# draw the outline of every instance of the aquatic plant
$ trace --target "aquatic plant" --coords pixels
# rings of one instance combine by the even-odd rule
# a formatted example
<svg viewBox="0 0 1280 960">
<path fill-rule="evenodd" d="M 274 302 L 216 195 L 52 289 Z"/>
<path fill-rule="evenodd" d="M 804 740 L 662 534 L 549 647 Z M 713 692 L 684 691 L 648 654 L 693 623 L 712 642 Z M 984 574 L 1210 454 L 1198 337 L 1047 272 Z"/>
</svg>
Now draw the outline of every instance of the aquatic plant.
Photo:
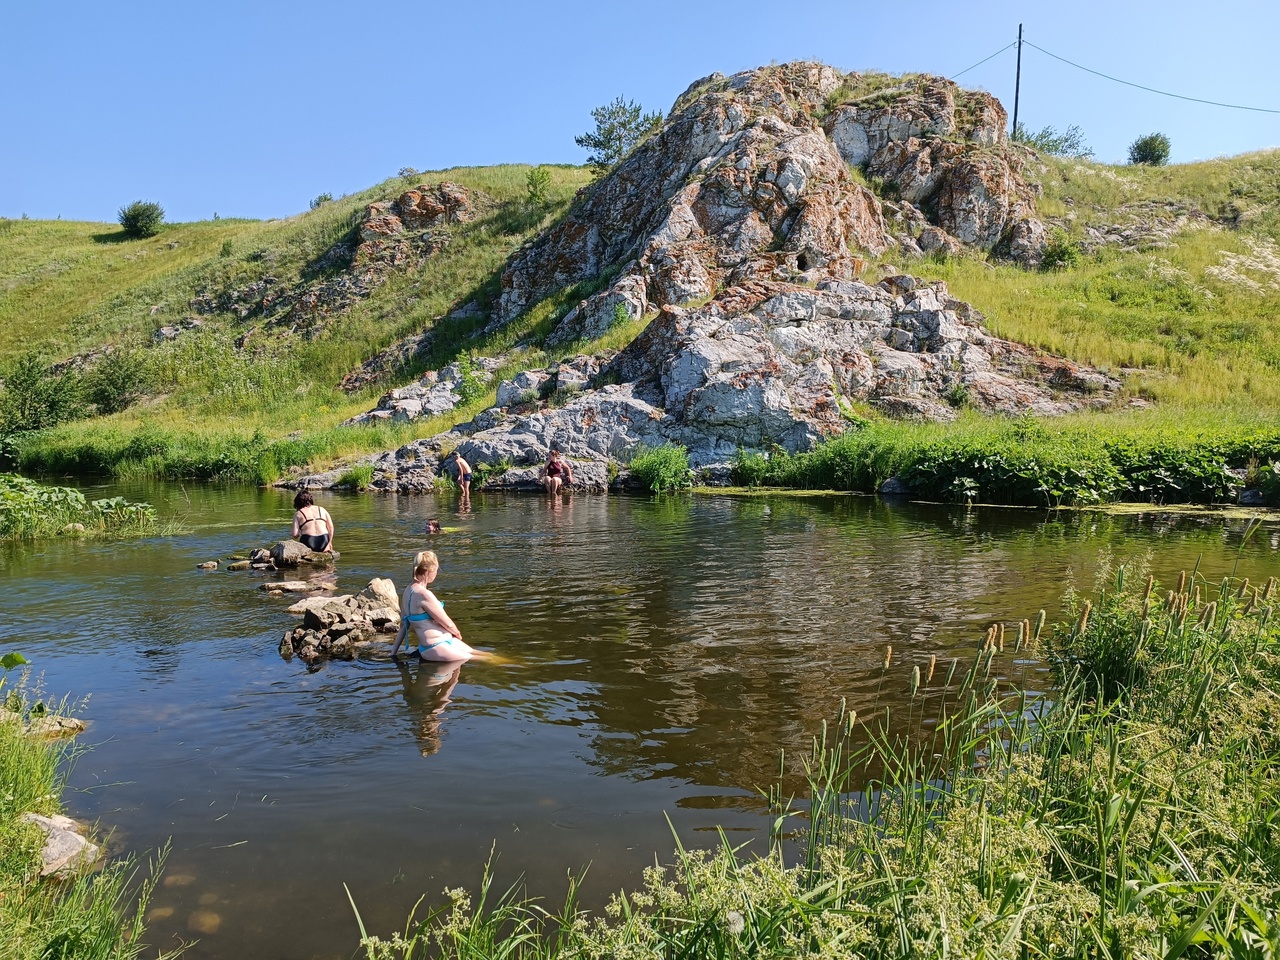
<svg viewBox="0 0 1280 960">
<path fill-rule="evenodd" d="M 632 476 L 654 493 L 670 492 L 691 486 L 690 467 L 686 448 L 676 444 L 667 443 L 654 447 L 643 447 L 632 456 L 629 466 Z"/>
<path fill-rule="evenodd" d="M 158 523 L 154 508 L 150 504 L 131 502 L 119 497 L 89 501 L 80 491 L 70 488 L 47 485 L 13 474 L 0 474 L 0 539 L 31 539 L 59 535 L 103 535 L 120 536 L 143 535 L 157 531 Z"/>
<path fill-rule="evenodd" d="M 647 869 L 642 889 L 617 894 L 601 917 L 579 909 L 573 882 L 562 910 L 548 911 L 517 886 L 494 898 L 488 867 L 476 900 L 460 890 L 388 941 L 360 930 L 369 960 L 422 956 L 523 958 L 848 956 L 881 958 L 1274 956 L 1280 945 L 1280 739 L 1280 697 L 1280 632 L 1273 620 L 1277 583 L 1208 582 L 1192 571 L 1167 590 L 1136 567 L 1105 565 L 1096 597 L 1069 599 L 1070 618 L 1049 630 L 1044 652 L 1061 683 L 1053 701 L 1037 701 L 1000 683 L 992 668 L 1003 647 L 1004 624 L 990 627 L 960 677 L 954 662 L 944 681 L 911 665 L 912 700 L 933 698 L 939 721 L 926 729 L 897 726 L 879 709 L 867 721 L 845 707 L 817 733 L 808 760 L 809 799 L 793 805 L 772 790 L 775 842 L 764 856 L 747 857 L 723 838 L 715 851 L 677 849 L 674 865 Z M 1045 626 L 1043 613 L 1018 623 L 1017 650 L 1037 649 Z M 799 856 L 786 855 L 785 837 L 800 838 Z"/>
</svg>

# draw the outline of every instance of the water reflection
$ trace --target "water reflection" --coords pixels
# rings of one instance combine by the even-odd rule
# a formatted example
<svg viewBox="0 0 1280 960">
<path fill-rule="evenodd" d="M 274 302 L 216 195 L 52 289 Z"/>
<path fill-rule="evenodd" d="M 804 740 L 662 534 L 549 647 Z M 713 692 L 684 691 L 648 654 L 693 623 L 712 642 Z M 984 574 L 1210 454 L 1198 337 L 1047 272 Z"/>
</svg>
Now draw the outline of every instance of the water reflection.
<svg viewBox="0 0 1280 960">
<path fill-rule="evenodd" d="M 435 663 L 427 661 L 419 661 L 412 667 L 406 662 L 396 662 L 405 701 L 415 722 L 415 730 L 422 756 L 427 757 L 439 752 L 443 741 L 441 729 L 444 710 L 461 675 L 462 663 Z"/>
<path fill-rule="evenodd" d="M 809 740 L 844 700 L 864 715 L 889 707 L 926 732 L 942 708 L 951 658 L 963 676 L 989 623 L 1053 613 L 1066 586 L 1090 587 L 1104 550 L 1128 557 L 1152 551 L 1156 575 L 1167 578 L 1196 564 L 1210 578 L 1238 570 L 1257 582 L 1276 572 L 1277 523 L 1244 543 L 1244 523 L 1189 515 L 1124 516 L 894 504 L 863 497 L 658 498 L 499 496 L 318 496 L 342 530 L 342 558 L 331 575 L 337 592 L 356 592 L 376 575 L 405 585 L 414 553 L 429 546 L 441 559 L 436 591 L 472 643 L 510 658 L 512 663 L 394 664 L 381 651 L 312 671 L 277 654 L 279 635 L 297 623 L 288 597 L 268 597 L 260 573 L 197 572 L 195 566 L 281 537 L 291 513 L 287 491 L 156 486 L 107 490 L 187 515 L 192 531 L 181 539 L 119 544 L 62 541 L 0 549 L 5 588 L 0 648 L 18 647 L 39 665 L 52 692 L 90 693 L 91 751 L 70 772 L 72 812 L 115 828 L 131 849 L 154 848 L 173 837 L 168 873 L 200 882 L 161 888 L 151 942 L 187 936 L 193 914 L 211 908 L 222 920 L 190 957 L 335 955 L 354 941 L 341 884 L 355 893 L 366 920 L 384 931 L 399 927 L 419 894 L 474 881 L 495 840 L 508 874 L 525 873 L 534 892 L 558 892 L 565 873 L 591 863 L 588 898 L 634 883 L 641 869 L 672 848 L 665 813 L 683 835 L 720 826 L 749 832 L 768 828 L 758 790 L 773 784 L 783 757 L 786 789 L 796 791 Z M 992 668 L 1007 689 L 1043 692 L 1047 682 L 1039 663 L 1007 649 Z M 913 698 L 909 673 L 938 656 L 938 676 Z M 445 534 L 422 534 L 430 516 L 445 519 Z M 440 830 L 420 831 L 424 810 Z"/>
</svg>

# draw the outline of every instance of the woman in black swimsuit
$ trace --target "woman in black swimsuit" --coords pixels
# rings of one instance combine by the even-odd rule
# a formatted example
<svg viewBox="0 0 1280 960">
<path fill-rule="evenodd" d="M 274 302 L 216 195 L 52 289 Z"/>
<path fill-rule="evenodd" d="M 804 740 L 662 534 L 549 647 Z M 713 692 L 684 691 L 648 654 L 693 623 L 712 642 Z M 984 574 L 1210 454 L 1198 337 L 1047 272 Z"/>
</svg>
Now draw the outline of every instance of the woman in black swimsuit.
<svg viewBox="0 0 1280 960">
<path fill-rule="evenodd" d="M 293 521 L 292 536 L 314 552 L 333 552 L 334 526 L 331 516 L 325 508 L 315 505 L 312 494 L 306 490 L 300 490 L 294 498 L 295 514 Z"/>
</svg>

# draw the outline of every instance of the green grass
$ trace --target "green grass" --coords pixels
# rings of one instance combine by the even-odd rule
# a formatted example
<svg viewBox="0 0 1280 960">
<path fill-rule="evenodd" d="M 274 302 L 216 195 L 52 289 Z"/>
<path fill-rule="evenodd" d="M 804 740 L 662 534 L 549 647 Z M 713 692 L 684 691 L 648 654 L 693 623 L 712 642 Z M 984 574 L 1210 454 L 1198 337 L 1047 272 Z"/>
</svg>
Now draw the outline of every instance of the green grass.
<svg viewBox="0 0 1280 960">
<path fill-rule="evenodd" d="M 63 785 L 59 772 L 69 753 L 66 745 L 24 735 L 22 724 L 0 720 L 0 918 L 0 955 L 9 960 L 130 960 L 145 953 L 143 917 L 163 856 L 145 872 L 151 879 L 141 881 L 134 861 L 113 861 L 99 872 L 81 875 L 66 883 L 38 878 L 43 834 L 36 826 L 19 821 L 20 814 L 31 811 L 47 815 L 61 812 L 59 797 Z M 5 685 L 9 675 L 0 674 L 0 711 L 11 717 L 20 716 L 31 707 L 24 686 Z"/>
<path fill-rule="evenodd" d="M 808 763 L 808 801 L 788 802 L 774 789 L 775 842 L 763 856 L 744 855 L 722 834 L 718 849 L 678 850 L 673 865 L 647 869 L 643 888 L 617 894 L 601 916 L 580 909 L 574 879 L 562 908 L 547 908 L 517 887 L 495 894 L 487 867 L 475 897 L 460 889 L 388 939 L 359 926 L 368 960 L 433 956 L 445 958 L 764 957 L 957 958 L 1271 957 L 1280 945 L 1280 699 L 1280 632 L 1275 621 L 1277 583 L 1207 582 L 1192 573 L 1164 589 L 1134 567 L 1104 565 L 1093 600 L 1069 596 L 1070 620 L 1045 630 L 1045 614 L 992 627 L 967 658 L 897 665 L 887 649 L 881 679 L 911 692 L 906 717 L 891 717 L 875 704 L 865 718 L 844 708 L 816 735 Z M 1053 700 L 1035 701 L 996 680 L 1008 661 L 1042 651 L 1059 681 Z M 798 840 L 798 854 L 787 855 L 782 838 Z"/>
<path fill-rule="evenodd" d="M 120 497 L 90 501 L 76 489 L 45 485 L 17 475 L 0 473 L 0 540 L 30 540 L 57 536 L 92 537 L 116 537 L 143 536 L 158 532 L 177 532 L 173 524 L 161 525 L 151 504 L 130 502 Z"/>
</svg>

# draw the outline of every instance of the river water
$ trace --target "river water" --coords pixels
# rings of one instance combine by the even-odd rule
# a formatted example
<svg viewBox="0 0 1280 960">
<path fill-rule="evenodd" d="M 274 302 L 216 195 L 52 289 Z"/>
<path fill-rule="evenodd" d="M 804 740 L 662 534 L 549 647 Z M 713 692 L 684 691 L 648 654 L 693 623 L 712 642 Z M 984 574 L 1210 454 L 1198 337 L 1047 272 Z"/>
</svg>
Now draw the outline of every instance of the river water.
<svg viewBox="0 0 1280 960">
<path fill-rule="evenodd" d="M 298 620 L 258 589 L 262 574 L 197 571 L 195 566 L 287 535 L 292 509 L 285 491 L 128 484 L 85 491 L 145 500 L 186 522 L 185 536 L 123 543 L 58 542 L 0 547 L 0 649 L 24 652 L 47 693 L 88 699 L 79 712 L 90 723 L 65 796 L 71 815 L 96 821 L 116 852 L 172 848 L 150 913 L 149 943 L 163 948 L 198 939 L 192 959 L 350 957 L 358 935 L 344 883 L 371 930 L 389 935 L 423 893 L 435 905 L 445 887 L 474 886 L 492 849 L 501 880 L 525 876 L 529 889 L 557 905 L 569 873 L 586 872 L 586 902 L 596 906 L 674 848 L 669 820 L 686 846 L 716 845 L 716 828 L 762 851 L 769 819 L 760 793 L 781 776 L 787 793 L 801 790 L 798 759 L 843 698 L 861 712 L 910 704 L 910 666 L 972 656 L 988 622 L 1055 613 L 1069 584 L 1088 590 L 1103 555 L 1152 555 L 1157 576 L 1195 565 L 1213 580 L 1237 567 L 1255 580 L 1280 572 L 1280 531 L 1273 523 L 1241 547 L 1244 523 L 1189 516 L 1131 516 L 900 504 L 865 497 L 695 496 L 660 499 L 475 495 L 468 513 L 451 497 L 323 496 L 338 525 L 339 592 L 356 592 L 376 575 L 407 583 L 413 552 L 431 546 L 442 558 L 435 589 L 471 644 L 503 653 L 510 664 L 469 663 L 456 672 L 371 655 L 313 670 L 276 652 L 280 636 Z M 1010 648 L 994 664 L 1009 685 L 1043 694 L 1049 681 L 1041 665 Z M 428 541 L 420 532 L 438 514 L 448 531 Z M 882 669 L 886 644 L 894 646 L 893 665 Z"/>
</svg>

